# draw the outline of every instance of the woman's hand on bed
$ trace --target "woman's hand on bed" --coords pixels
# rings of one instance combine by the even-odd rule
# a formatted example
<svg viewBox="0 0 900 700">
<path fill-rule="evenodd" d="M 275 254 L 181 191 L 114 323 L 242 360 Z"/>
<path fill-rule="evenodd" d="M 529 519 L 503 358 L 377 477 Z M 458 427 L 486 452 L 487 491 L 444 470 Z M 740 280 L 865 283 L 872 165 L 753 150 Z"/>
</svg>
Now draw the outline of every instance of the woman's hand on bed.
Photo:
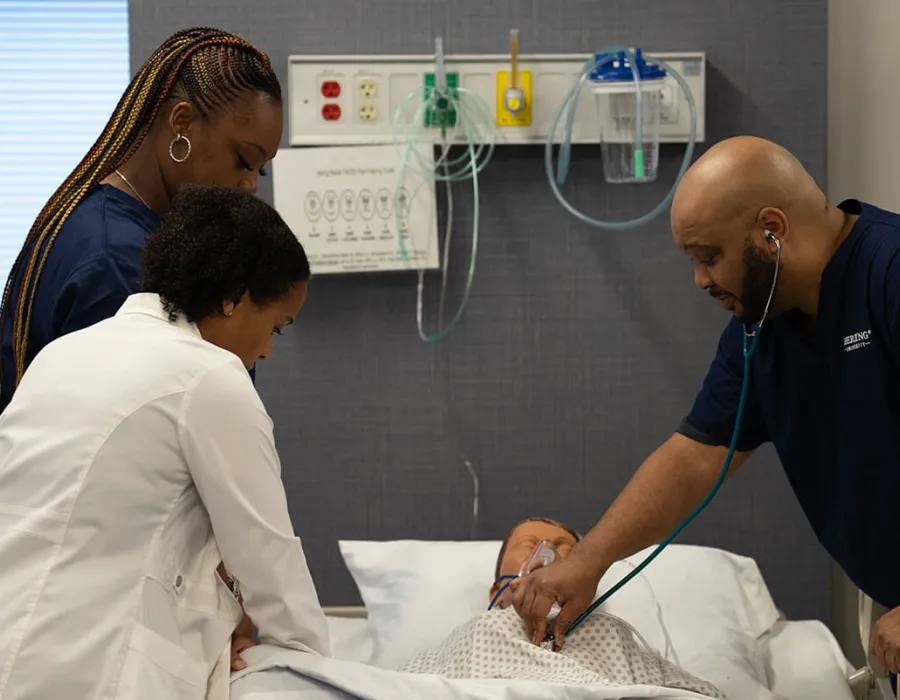
<svg viewBox="0 0 900 700">
<path fill-rule="evenodd" d="M 876 623 L 872 632 L 871 643 L 871 651 L 881 665 L 893 673 L 900 673 L 900 606 L 883 615 Z"/>
<path fill-rule="evenodd" d="M 245 613 L 242 620 L 232 635 L 231 650 L 231 667 L 232 671 L 239 671 L 244 669 L 247 665 L 240 656 L 242 652 L 257 644 L 253 639 L 254 630 L 252 621 Z"/>
<path fill-rule="evenodd" d="M 561 607 L 553 626 L 554 650 L 561 648 L 568 627 L 593 602 L 601 574 L 594 573 L 594 567 L 587 564 L 576 546 L 566 558 L 549 566 L 541 568 L 521 578 L 513 580 L 510 585 L 514 607 L 525 623 L 529 639 L 536 645 L 542 644 L 547 635 L 547 617 L 555 602 Z"/>
</svg>

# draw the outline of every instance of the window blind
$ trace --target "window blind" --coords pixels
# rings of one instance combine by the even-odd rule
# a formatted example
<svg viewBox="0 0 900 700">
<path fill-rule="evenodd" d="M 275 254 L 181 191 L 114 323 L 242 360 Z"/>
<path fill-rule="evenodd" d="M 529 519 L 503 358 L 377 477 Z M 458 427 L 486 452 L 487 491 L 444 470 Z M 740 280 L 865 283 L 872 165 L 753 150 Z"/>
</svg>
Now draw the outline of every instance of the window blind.
<svg viewBox="0 0 900 700">
<path fill-rule="evenodd" d="M 81 160 L 100 133 L 130 79 L 128 44 L 127 0 L 0 0 L 0 283 L 5 283 L 10 269 L 33 222 L 49 197 Z"/>
</svg>

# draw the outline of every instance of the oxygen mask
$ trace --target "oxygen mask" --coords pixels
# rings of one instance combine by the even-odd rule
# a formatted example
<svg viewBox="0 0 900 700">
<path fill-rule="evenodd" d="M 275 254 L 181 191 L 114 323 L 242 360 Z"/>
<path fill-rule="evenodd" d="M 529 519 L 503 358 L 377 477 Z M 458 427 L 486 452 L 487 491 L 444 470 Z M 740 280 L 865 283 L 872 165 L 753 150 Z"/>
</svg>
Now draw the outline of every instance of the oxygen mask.
<svg viewBox="0 0 900 700">
<path fill-rule="evenodd" d="M 504 594 L 507 590 L 511 581 L 517 578 L 521 578 L 538 569 L 547 566 L 560 558 L 554 544 L 549 540 L 540 540 L 530 555 L 523 563 L 517 575 L 508 575 L 500 576 L 494 584 L 502 584 L 489 605 L 489 610 L 495 607 L 505 607 L 509 602 L 508 598 L 504 599 Z"/>
<path fill-rule="evenodd" d="M 528 559 L 523 564 L 519 571 L 518 577 L 525 576 L 535 570 L 549 565 L 559 558 L 558 553 L 554 545 L 550 540 L 544 539 L 539 542 Z"/>
</svg>

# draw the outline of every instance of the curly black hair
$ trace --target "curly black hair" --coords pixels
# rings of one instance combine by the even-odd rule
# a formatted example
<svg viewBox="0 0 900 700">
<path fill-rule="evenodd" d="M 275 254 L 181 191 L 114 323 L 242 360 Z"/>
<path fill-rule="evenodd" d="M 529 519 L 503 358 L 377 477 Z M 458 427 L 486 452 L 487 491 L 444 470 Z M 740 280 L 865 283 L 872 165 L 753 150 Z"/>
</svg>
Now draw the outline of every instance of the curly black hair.
<svg viewBox="0 0 900 700">
<path fill-rule="evenodd" d="M 223 301 L 238 302 L 247 292 L 255 304 L 262 305 L 287 296 L 292 286 L 310 279 L 310 266 L 302 245 L 277 212 L 255 196 L 237 189 L 204 185 L 189 185 L 181 188 L 158 228 L 148 236 L 143 254 L 141 288 L 143 292 L 159 294 L 172 322 L 183 314 L 191 323 L 222 313 Z"/>
</svg>

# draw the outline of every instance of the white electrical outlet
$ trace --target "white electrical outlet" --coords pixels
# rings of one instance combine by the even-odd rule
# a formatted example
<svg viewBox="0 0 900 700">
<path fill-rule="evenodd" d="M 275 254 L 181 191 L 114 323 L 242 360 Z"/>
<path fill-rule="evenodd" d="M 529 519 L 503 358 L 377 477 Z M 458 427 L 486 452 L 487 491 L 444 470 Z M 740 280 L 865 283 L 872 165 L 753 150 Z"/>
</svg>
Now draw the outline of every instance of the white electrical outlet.
<svg viewBox="0 0 900 700">
<path fill-rule="evenodd" d="M 365 99 L 372 99 L 376 97 L 378 92 L 378 84 L 376 79 L 370 77 L 366 78 L 365 77 L 358 80 L 358 88 L 357 88 L 359 96 Z"/>
<path fill-rule="evenodd" d="M 362 127 L 369 132 L 382 128 L 382 115 L 387 108 L 383 101 L 382 96 L 386 93 L 382 85 L 383 75 L 369 72 L 365 73 L 357 70 L 353 72 L 354 100 L 354 106 L 355 116 L 353 121 L 356 128 Z"/>
<path fill-rule="evenodd" d="M 393 117 L 412 91 L 421 91 L 425 75 L 434 71 L 434 56 L 290 56 L 288 70 L 289 95 L 289 141 L 292 146 L 317 145 L 389 144 L 394 142 Z M 519 70 L 530 71 L 532 77 L 531 124 L 527 126 L 497 126 L 497 144 L 544 144 L 562 102 L 582 72 L 590 56 L 578 54 L 544 55 L 519 55 Z M 509 70 L 509 55 L 446 56 L 446 70 L 458 74 L 460 87 L 475 92 L 486 104 L 496 124 L 497 72 Z M 705 140 L 705 54 L 701 52 L 644 54 L 648 59 L 659 58 L 677 70 L 689 86 L 697 108 L 696 141 Z M 675 78 L 669 77 L 664 86 L 659 140 L 664 143 L 686 142 L 689 137 L 690 115 L 687 100 Z M 600 130 L 595 98 L 585 86 L 576 111 L 572 134 L 572 143 L 598 143 Z M 439 130 L 420 127 L 419 136 L 424 142 L 440 140 Z M 340 85 L 340 96 L 329 98 L 323 94 L 324 83 L 330 80 Z M 342 112 L 339 119 L 324 118 L 325 103 L 337 105 Z M 554 142 L 560 142 L 562 133 L 561 127 L 554 135 Z M 412 99 L 412 112 L 422 103 L 417 99 Z M 458 133 L 459 140 L 464 142 L 464 134 Z"/>
<path fill-rule="evenodd" d="M 377 105 L 373 103 L 360 103 L 358 111 L 358 117 L 361 122 L 368 123 L 372 123 L 378 120 L 379 113 Z"/>
</svg>

